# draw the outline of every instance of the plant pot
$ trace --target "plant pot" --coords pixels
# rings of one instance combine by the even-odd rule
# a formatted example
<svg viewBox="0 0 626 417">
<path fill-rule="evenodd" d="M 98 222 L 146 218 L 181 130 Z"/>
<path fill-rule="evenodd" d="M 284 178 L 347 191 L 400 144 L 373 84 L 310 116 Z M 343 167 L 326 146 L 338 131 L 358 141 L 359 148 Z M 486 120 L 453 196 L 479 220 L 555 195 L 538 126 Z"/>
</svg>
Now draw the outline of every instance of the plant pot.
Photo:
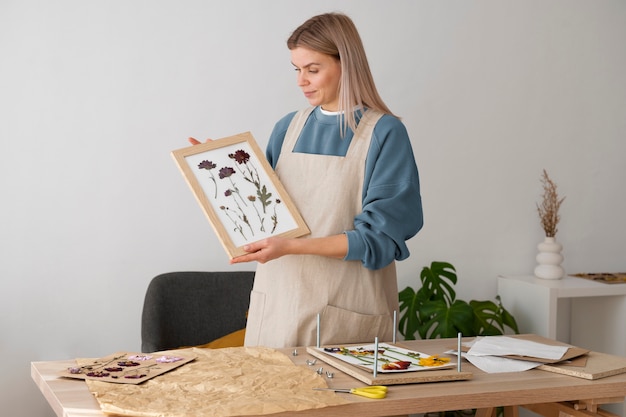
<svg viewBox="0 0 626 417">
<path fill-rule="evenodd" d="M 561 265 L 564 259 L 561 253 L 562 249 L 562 245 L 556 241 L 554 237 L 546 237 L 545 240 L 537 245 L 539 252 L 536 257 L 537 265 L 534 271 L 536 277 L 543 279 L 560 279 L 564 277 L 565 273 Z"/>
</svg>

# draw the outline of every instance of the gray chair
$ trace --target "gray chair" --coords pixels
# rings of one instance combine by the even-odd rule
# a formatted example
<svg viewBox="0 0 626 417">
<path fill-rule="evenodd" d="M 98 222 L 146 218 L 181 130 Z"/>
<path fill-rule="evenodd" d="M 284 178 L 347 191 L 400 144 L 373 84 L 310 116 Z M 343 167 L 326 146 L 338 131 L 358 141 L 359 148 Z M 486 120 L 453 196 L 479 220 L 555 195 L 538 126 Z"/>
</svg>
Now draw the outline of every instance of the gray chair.
<svg viewBox="0 0 626 417">
<path fill-rule="evenodd" d="M 245 327 L 250 294 L 254 278 L 254 271 L 201 272 L 194 271 L 165 273 L 157 276 L 152 279 L 146 291 L 141 320 L 141 340 L 142 352 L 146 353 L 183 347 L 202 345 Z"/>
</svg>

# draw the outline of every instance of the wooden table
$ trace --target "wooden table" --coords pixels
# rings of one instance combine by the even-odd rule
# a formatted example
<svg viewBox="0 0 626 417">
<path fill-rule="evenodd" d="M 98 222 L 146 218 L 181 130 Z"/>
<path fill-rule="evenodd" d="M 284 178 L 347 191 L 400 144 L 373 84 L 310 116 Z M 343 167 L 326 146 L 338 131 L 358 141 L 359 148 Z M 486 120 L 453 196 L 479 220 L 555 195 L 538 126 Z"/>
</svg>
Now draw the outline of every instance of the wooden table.
<svg viewBox="0 0 626 417">
<path fill-rule="evenodd" d="M 598 404 L 623 402 L 626 392 L 626 373 L 600 379 L 594 381 L 537 370 L 513 373 L 486 374 L 464 360 L 462 370 L 474 372 L 472 380 L 390 386 L 387 398 L 380 400 L 372 400 L 348 394 L 349 404 L 293 413 L 274 414 L 274 416 L 315 416 L 336 417 L 353 416 L 366 417 L 385 416 L 467 409 L 478 409 L 477 417 L 485 417 L 493 415 L 496 406 L 505 406 L 505 415 L 517 416 L 517 406 L 524 406 L 549 417 L 606 417 L 612 415 L 598 408 Z M 104 417 L 96 400 L 91 394 L 83 381 L 60 378 L 58 372 L 74 364 L 74 360 L 64 361 L 32 362 L 31 367 L 31 376 L 58 417 Z M 443 352 L 456 346 L 456 339 L 419 340 L 401 343 L 409 349 L 429 353 Z M 336 372 L 334 378 L 328 380 L 331 387 L 361 387 L 362 383 L 318 361 L 316 367 L 323 366 L 325 370 Z M 305 361 L 312 358 L 303 347 L 297 349 L 298 355 L 293 357 L 292 348 L 283 350 L 298 365 L 306 366 Z"/>
</svg>

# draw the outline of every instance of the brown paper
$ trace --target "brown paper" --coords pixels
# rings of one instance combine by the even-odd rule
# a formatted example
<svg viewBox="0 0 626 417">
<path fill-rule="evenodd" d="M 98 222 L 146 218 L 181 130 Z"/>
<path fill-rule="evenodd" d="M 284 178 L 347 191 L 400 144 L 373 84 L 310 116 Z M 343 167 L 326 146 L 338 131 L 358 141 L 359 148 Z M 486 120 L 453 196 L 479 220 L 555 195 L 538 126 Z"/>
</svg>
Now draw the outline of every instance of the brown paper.
<svg viewBox="0 0 626 417">
<path fill-rule="evenodd" d="M 271 349 L 238 347 L 219 349 L 182 349 L 181 354 L 196 355 L 196 360 L 179 368 L 138 385 L 110 384 L 98 381 L 86 380 L 87 385 L 98 401 L 103 412 L 127 416 L 157 417 L 223 417 L 243 415 L 269 414 L 288 411 L 296 411 L 345 404 L 347 400 L 329 391 L 314 391 L 313 388 L 327 388 L 326 381 L 310 367 L 294 365 L 286 355 Z"/>
</svg>

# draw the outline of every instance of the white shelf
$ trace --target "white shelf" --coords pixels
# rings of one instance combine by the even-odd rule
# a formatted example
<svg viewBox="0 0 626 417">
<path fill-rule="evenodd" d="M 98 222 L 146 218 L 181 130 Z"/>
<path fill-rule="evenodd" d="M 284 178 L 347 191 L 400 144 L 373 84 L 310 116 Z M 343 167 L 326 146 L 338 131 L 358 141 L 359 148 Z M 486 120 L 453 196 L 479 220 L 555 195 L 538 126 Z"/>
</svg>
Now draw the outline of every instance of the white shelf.
<svg viewBox="0 0 626 417">
<path fill-rule="evenodd" d="M 589 335 L 583 347 L 599 350 L 594 341 L 601 343 L 597 334 L 606 333 L 606 337 L 599 337 L 619 341 L 612 346 L 601 346 L 603 352 L 621 355 L 625 355 L 624 344 L 620 340 L 625 339 L 626 327 L 618 324 L 626 315 L 626 284 L 608 284 L 570 276 L 557 280 L 540 279 L 530 275 L 522 276 L 498 276 L 498 292 L 505 308 L 513 314 L 522 333 L 533 333 L 565 342 L 575 344 L 581 342 L 580 338 L 585 334 Z"/>
<path fill-rule="evenodd" d="M 551 280 L 541 279 L 531 275 L 526 276 L 501 276 L 498 280 L 498 286 L 501 282 L 513 282 L 545 288 L 552 293 L 555 298 L 599 297 L 618 295 L 626 295 L 626 284 L 609 284 L 571 276 L 567 276 L 561 279 L 555 280 Z"/>
</svg>

